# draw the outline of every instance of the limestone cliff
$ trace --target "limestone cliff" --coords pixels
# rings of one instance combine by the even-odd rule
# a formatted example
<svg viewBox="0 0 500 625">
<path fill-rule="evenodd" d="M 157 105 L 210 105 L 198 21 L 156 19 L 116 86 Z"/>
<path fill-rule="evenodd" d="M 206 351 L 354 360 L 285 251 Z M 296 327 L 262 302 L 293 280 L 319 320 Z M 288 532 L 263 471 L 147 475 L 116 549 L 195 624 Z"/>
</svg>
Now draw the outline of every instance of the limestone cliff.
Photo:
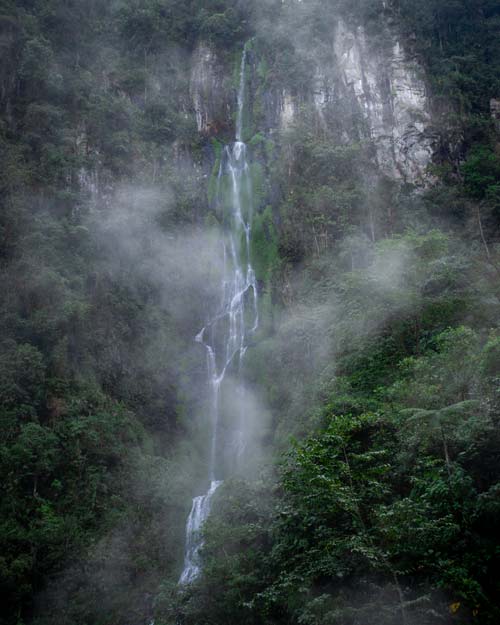
<svg viewBox="0 0 500 625">
<path fill-rule="evenodd" d="M 438 141 L 438 135 L 433 126 L 430 97 L 426 85 L 424 70 L 409 53 L 401 39 L 395 25 L 387 23 L 381 32 L 368 32 L 361 26 L 354 27 L 338 19 L 327 53 L 308 52 L 313 69 L 309 91 L 285 87 L 276 91 L 263 87 L 257 90 L 261 101 L 257 103 L 265 118 L 264 127 L 256 129 L 274 134 L 287 130 L 297 122 L 304 107 L 314 108 L 320 124 L 337 129 L 339 143 L 361 142 L 371 146 L 374 163 L 382 174 L 399 181 L 417 184 L 424 182 Z M 215 51 L 201 43 L 193 54 L 190 84 L 193 109 L 196 116 L 199 133 L 210 134 L 225 121 L 231 125 L 231 112 L 234 108 L 235 94 L 227 77 L 232 72 L 229 67 L 224 68 Z"/>
<path fill-rule="evenodd" d="M 296 94 L 295 99 L 288 93 L 284 93 L 281 101 L 280 124 L 283 129 L 293 124 L 298 113 L 300 101 L 308 100 L 312 102 L 322 123 L 341 125 L 344 142 L 359 140 L 372 143 L 376 162 L 381 172 L 389 177 L 407 182 L 418 183 L 425 179 L 427 166 L 431 163 L 438 136 L 432 125 L 431 107 L 423 69 L 406 51 L 394 28 L 388 25 L 378 36 L 368 35 L 363 27 L 353 28 L 340 19 L 332 36 L 332 51 L 329 59 L 317 61 L 312 94 Z"/>
<path fill-rule="evenodd" d="M 414 59 L 409 57 L 396 33 L 388 27 L 383 34 L 383 43 L 376 43 L 367 36 L 363 28 L 349 29 L 343 22 L 339 22 L 334 38 L 334 46 L 336 66 L 332 73 L 339 97 L 348 97 L 358 109 L 366 122 L 367 136 L 374 143 L 378 165 L 386 175 L 412 182 L 416 182 L 423 177 L 433 154 L 433 147 L 436 137 L 431 127 L 430 106 L 422 70 Z M 327 85 L 329 77 L 326 73 Z"/>
<path fill-rule="evenodd" d="M 232 112 L 232 99 L 233 95 L 230 90 L 227 70 L 218 55 L 215 49 L 204 42 L 200 42 L 192 55 L 190 83 L 190 93 L 198 130 L 201 134 L 208 135 L 215 134 L 230 123 Z"/>
</svg>

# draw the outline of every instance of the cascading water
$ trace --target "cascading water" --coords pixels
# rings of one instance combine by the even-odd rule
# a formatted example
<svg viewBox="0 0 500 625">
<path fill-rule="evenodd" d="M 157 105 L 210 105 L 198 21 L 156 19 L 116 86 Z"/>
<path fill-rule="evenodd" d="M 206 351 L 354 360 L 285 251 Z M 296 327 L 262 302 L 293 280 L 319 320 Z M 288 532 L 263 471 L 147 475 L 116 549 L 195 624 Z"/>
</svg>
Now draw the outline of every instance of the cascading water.
<svg viewBox="0 0 500 625">
<path fill-rule="evenodd" d="M 250 250 L 252 213 L 253 205 L 251 176 L 247 156 L 247 147 L 242 141 L 244 107 L 245 103 L 245 75 L 247 51 L 245 46 L 241 61 L 236 128 L 236 141 L 230 146 L 226 146 L 222 154 L 217 185 L 217 202 L 219 209 L 224 211 L 228 205 L 227 223 L 223 238 L 224 270 L 219 311 L 196 336 L 196 341 L 204 345 L 207 353 L 207 367 L 210 396 L 212 432 L 208 473 L 210 487 L 205 495 L 194 498 L 186 529 L 185 561 L 180 583 L 189 584 L 197 578 L 200 572 L 200 551 L 203 545 L 201 528 L 209 515 L 213 496 L 222 482 L 217 477 L 218 438 L 220 419 L 220 399 L 221 387 L 229 371 L 240 373 L 247 346 L 247 338 L 258 329 L 258 297 L 255 273 L 252 266 Z M 244 436 L 245 404 L 244 394 L 242 389 L 232 407 L 234 422 L 234 440 L 231 451 L 235 465 L 243 453 L 245 444 Z M 229 199 L 226 195 L 225 179 L 229 180 Z"/>
</svg>

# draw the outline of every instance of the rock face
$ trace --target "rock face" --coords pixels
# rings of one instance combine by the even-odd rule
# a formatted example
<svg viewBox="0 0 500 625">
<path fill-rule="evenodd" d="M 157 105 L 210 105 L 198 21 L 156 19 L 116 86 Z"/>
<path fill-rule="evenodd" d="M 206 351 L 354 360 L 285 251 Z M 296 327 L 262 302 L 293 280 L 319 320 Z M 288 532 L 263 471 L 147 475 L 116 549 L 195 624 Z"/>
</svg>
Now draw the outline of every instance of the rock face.
<svg viewBox="0 0 500 625">
<path fill-rule="evenodd" d="M 402 178 L 409 182 L 416 182 L 424 176 L 426 168 L 432 159 L 435 136 L 431 129 L 431 119 L 425 84 L 421 78 L 422 70 L 406 54 L 400 42 L 388 27 L 383 34 L 384 43 L 376 45 L 370 41 L 361 27 L 355 30 L 348 29 L 343 22 L 339 22 L 334 39 L 334 46 L 337 76 L 341 83 L 340 87 L 353 99 L 366 123 L 367 134 L 374 143 L 378 165 L 385 174 L 395 178 Z"/>
<path fill-rule="evenodd" d="M 377 33 L 368 33 L 362 26 L 354 27 L 339 19 L 332 34 L 329 50 L 317 54 L 308 50 L 309 58 L 314 58 L 310 92 L 260 90 L 260 110 L 264 112 L 261 131 L 275 134 L 290 128 L 298 119 L 304 106 L 317 112 L 319 124 L 327 128 L 341 144 L 361 142 L 370 146 L 374 162 L 381 174 L 402 182 L 421 184 L 428 178 L 427 167 L 431 163 L 439 137 L 432 127 L 432 119 L 423 70 L 404 48 L 395 26 L 388 23 Z M 222 127 L 231 125 L 235 102 L 235 94 L 230 82 L 231 68 L 224 67 L 214 50 L 201 43 L 193 53 L 190 83 L 191 97 L 199 132 L 205 135 L 217 134 Z"/>
<path fill-rule="evenodd" d="M 220 61 L 214 49 L 201 41 L 193 54 L 191 62 L 190 93 L 199 132 L 205 135 L 217 134 L 222 127 L 230 125 L 232 112 L 233 98 L 227 83 L 227 72 L 224 66 Z"/>
<path fill-rule="evenodd" d="M 432 128 L 429 98 L 423 77 L 423 69 L 409 57 L 393 29 L 387 26 L 383 33 L 379 33 L 376 41 L 362 27 L 352 28 L 340 20 L 332 36 L 332 53 L 329 59 L 317 62 L 313 90 L 307 99 L 312 103 L 322 124 L 339 127 L 339 139 L 345 142 L 368 141 L 373 145 L 374 157 L 381 172 L 391 178 L 412 183 L 419 183 L 425 179 L 427 166 L 431 163 L 438 137 Z M 283 94 L 280 126 L 285 129 L 292 124 L 299 107 L 289 94 Z"/>
<path fill-rule="evenodd" d="M 296 117 L 297 111 L 297 106 L 296 101 L 288 91 L 284 91 L 279 99 L 279 113 L 278 117 L 280 121 L 279 123 L 280 129 L 286 129 L 292 125 Z"/>
</svg>

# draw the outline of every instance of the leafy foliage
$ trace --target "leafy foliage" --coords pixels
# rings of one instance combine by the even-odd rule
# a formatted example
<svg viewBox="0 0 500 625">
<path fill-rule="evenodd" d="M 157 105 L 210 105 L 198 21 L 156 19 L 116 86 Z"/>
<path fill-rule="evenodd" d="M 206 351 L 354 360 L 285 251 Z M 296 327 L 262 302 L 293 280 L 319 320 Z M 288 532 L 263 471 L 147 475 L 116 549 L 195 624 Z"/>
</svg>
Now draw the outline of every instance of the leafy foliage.
<svg viewBox="0 0 500 625">
<path fill-rule="evenodd" d="M 494 0 L 350 1 L 300 0 L 164 0 L 0 1 L 0 208 L 0 425 L 0 562 L 2 625 L 82 625 L 144 622 L 155 613 L 156 625 L 290 625 L 432 625 L 443 623 L 498 623 L 500 359 L 498 264 L 499 178 L 498 138 L 488 107 L 499 92 L 498 3 Z M 241 47 L 249 40 L 245 134 L 251 135 L 256 212 L 253 219 L 252 254 L 263 296 L 261 329 L 245 360 L 248 385 L 258 387 L 273 411 L 273 431 L 261 434 L 276 461 L 256 482 L 232 480 L 221 487 L 205 532 L 204 574 L 191 588 L 177 588 L 190 497 L 203 476 L 199 441 L 190 433 L 187 417 L 203 407 L 184 391 L 203 374 L 191 340 L 205 304 L 204 293 L 183 283 L 183 269 L 164 277 L 164 265 L 154 266 L 158 244 L 166 254 L 179 236 L 219 219 L 206 204 L 206 180 L 221 147 L 198 135 L 190 98 L 190 54 L 199 41 L 209 44 L 227 68 L 239 66 Z M 321 124 L 304 98 L 297 123 L 283 133 L 268 133 L 270 112 L 279 94 L 314 93 L 314 54 L 327 55 L 338 16 L 373 33 L 388 16 L 405 32 L 407 42 L 426 65 L 436 116 L 447 120 L 431 186 L 420 193 L 377 175 L 358 117 L 350 115 L 353 141 L 347 144 L 337 123 Z M 190 254 L 205 262 L 196 238 Z"/>
</svg>

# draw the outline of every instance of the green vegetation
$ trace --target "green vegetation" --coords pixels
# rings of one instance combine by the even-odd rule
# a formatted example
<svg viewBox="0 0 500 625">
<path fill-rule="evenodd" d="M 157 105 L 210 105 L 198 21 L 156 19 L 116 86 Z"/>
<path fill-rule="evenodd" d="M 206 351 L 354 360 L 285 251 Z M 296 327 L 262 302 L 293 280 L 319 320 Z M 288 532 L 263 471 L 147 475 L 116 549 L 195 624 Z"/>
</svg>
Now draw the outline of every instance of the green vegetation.
<svg viewBox="0 0 500 625">
<path fill-rule="evenodd" d="M 500 6 L 497 0 L 303 0 L 87 0 L 0 0 L 0 567 L 1 625 L 144 625 L 154 617 L 156 625 L 495 625 L 499 622 L 500 422 L 500 158 L 498 129 L 491 117 L 490 100 L 500 98 Z M 204 361 L 193 339 L 212 303 L 206 284 L 218 279 L 215 229 L 225 222 L 214 206 L 223 144 L 234 126 L 235 80 L 243 47 L 249 40 L 244 129 L 254 193 L 251 252 L 260 290 L 261 325 L 245 359 L 246 384 L 272 413 L 271 424 L 256 434 L 267 458 L 258 479 L 233 478 L 220 487 L 205 532 L 204 573 L 191 588 L 178 588 L 188 507 L 204 480 Z M 319 120 L 313 101 L 316 59 L 331 60 L 332 36 L 338 16 L 376 38 L 388 20 L 425 68 L 435 121 L 442 131 L 426 188 L 417 190 L 380 174 L 360 115 L 332 97 L 331 115 Z M 197 130 L 190 77 L 191 55 L 200 41 L 210 44 L 226 77 L 223 125 L 204 137 Z M 284 92 L 290 95 L 299 113 L 284 129 L 277 122 Z M 227 210 L 230 181 L 224 175 L 220 192 Z"/>
<path fill-rule="evenodd" d="M 254 218 L 252 226 L 251 255 L 255 260 L 254 267 L 258 281 L 266 282 L 271 278 L 272 272 L 276 270 L 279 260 L 277 245 L 277 236 L 274 225 L 271 207 L 268 206 L 263 212 Z"/>
<path fill-rule="evenodd" d="M 373 250 L 372 260 L 362 269 L 342 271 L 342 255 L 314 262 L 295 299 L 298 303 L 273 337 L 258 346 L 249 363 L 256 383 L 267 388 L 268 399 L 278 420 L 276 443 L 286 448 L 290 431 L 297 437 L 274 477 L 267 474 L 261 484 L 229 483 L 222 488 L 216 510 L 206 529 L 205 575 L 186 595 L 174 596 L 158 605 L 159 622 L 229 623 L 236 617 L 244 623 L 470 623 L 494 624 L 498 619 L 498 500 L 499 477 L 498 330 L 495 317 L 496 304 L 485 310 L 491 287 L 472 268 L 486 265 L 481 250 L 467 253 L 459 243 L 435 231 L 386 241 Z M 464 276 L 464 266 L 474 273 Z M 469 326 L 459 324 L 467 317 Z"/>
</svg>

